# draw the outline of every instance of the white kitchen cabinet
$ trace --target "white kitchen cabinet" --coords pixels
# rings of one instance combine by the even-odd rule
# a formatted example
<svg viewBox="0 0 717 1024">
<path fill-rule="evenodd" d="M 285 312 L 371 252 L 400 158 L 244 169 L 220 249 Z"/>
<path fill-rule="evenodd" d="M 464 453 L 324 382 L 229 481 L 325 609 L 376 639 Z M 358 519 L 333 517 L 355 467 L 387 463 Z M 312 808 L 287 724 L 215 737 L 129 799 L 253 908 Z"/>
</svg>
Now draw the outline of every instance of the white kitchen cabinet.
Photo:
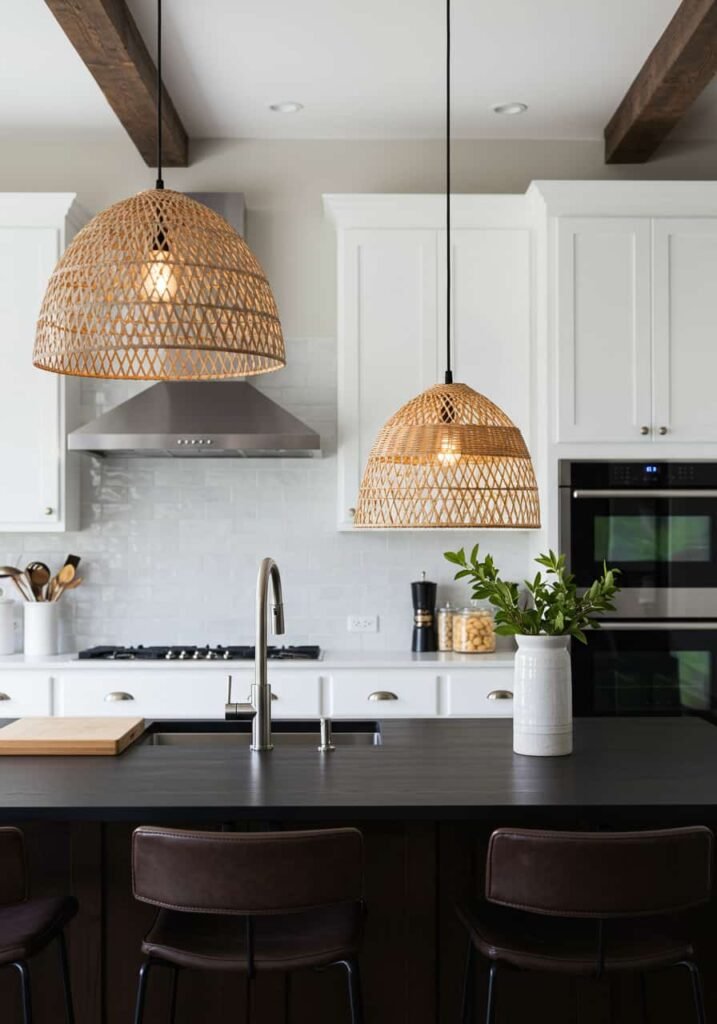
<svg viewBox="0 0 717 1024">
<path fill-rule="evenodd" d="M 409 669 L 397 669 L 382 673 L 337 669 L 330 672 L 330 694 L 328 715 L 337 717 L 377 718 L 437 716 L 439 710 L 439 679 L 437 671 Z"/>
<path fill-rule="evenodd" d="M 445 712 L 448 716 L 487 717 L 513 717 L 513 668 L 504 668 L 485 673 L 453 672 L 447 673 L 444 678 L 445 688 Z"/>
<path fill-rule="evenodd" d="M 700 443 L 717 442 L 717 404 L 715 400 L 715 382 L 717 378 L 717 347 L 715 334 L 717 321 L 717 217 L 696 218 L 656 218 L 653 222 L 653 422 L 657 439 L 661 440 Z"/>
<path fill-rule="evenodd" d="M 52 714 L 52 680 L 49 674 L 41 670 L 31 671 L 17 672 L 8 671 L 0 674 L 0 718 L 12 718 L 26 716 L 46 716 Z"/>
<path fill-rule="evenodd" d="M 360 481 L 371 448 L 383 424 L 407 401 L 444 378 L 446 345 L 445 204 L 440 196 L 325 196 L 325 205 L 337 228 L 338 246 L 338 529 L 351 529 Z M 534 307 L 533 303 L 533 231 L 531 207 L 522 196 L 456 196 L 453 208 L 455 230 L 452 234 L 454 380 L 468 384 L 500 405 L 516 421 L 528 441 L 532 427 Z"/>
<path fill-rule="evenodd" d="M 0 412 L 0 474 L 4 482 L 0 492 L 0 531 L 58 532 L 74 527 L 78 504 L 76 466 L 66 452 L 66 433 L 75 408 L 76 381 L 37 369 L 31 363 L 37 317 L 47 282 L 65 244 L 84 219 L 71 194 L 0 194 L 0 362 L 4 384 Z"/>
<path fill-rule="evenodd" d="M 579 218 L 567 217 L 558 219 L 556 275 L 558 442 L 628 442 L 651 437 L 651 226 L 649 218 L 611 217 Z"/>
</svg>

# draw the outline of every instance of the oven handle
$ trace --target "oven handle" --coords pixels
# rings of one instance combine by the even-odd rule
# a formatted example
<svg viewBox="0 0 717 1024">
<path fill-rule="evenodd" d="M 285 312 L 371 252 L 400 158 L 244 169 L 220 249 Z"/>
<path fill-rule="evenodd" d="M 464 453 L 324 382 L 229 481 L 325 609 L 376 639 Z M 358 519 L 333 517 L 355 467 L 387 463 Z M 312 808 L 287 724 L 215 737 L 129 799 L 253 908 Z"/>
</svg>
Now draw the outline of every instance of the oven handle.
<svg viewBox="0 0 717 1024">
<path fill-rule="evenodd" d="M 577 489 L 572 491 L 572 499 L 609 498 L 696 498 L 694 497 L 717 498 L 717 489 L 655 489 L 647 488 L 643 490 L 637 489 L 597 489 L 589 490 Z"/>
<path fill-rule="evenodd" d="M 600 622 L 600 630 L 654 630 L 658 629 L 667 630 L 707 630 L 717 631 L 717 621 L 709 620 L 702 620 L 694 622 L 686 621 L 658 620 L 645 620 L 632 622 Z"/>
</svg>

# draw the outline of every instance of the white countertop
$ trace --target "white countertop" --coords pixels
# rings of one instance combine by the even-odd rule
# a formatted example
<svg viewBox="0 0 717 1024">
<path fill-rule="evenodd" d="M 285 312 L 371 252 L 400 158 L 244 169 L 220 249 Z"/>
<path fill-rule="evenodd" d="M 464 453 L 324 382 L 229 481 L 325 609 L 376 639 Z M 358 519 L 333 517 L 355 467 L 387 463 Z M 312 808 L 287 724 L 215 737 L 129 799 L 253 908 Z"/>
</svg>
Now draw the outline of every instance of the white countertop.
<svg viewBox="0 0 717 1024">
<path fill-rule="evenodd" d="M 514 651 L 504 651 L 491 654 L 464 654 L 441 652 L 417 654 L 407 651 L 363 652 L 354 651 L 325 651 L 320 660 L 270 660 L 270 669 L 308 670 L 327 669 L 395 669 L 420 667 L 480 668 L 503 668 L 513 666 Z M 52 656 L 30 657 L 20 654 L 0 656 L 0 671 L 26 669 L 60 671 L 74 670 L 113 671 L 121 670 L 182 671 L 202 669 L 225 670 L 230 667 L 234 670 L 253 668 L 253 661 L 203 661 L 79 660 L 76 651 Z"/>
</svg>

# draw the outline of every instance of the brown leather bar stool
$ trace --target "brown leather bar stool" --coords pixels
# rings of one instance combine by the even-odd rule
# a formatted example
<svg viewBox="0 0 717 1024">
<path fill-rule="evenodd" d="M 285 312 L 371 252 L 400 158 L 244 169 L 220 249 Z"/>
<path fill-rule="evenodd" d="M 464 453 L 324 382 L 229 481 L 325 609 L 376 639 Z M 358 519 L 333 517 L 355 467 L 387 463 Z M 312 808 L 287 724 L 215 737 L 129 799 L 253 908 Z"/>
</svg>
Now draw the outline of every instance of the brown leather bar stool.
<svg viewBox="0 0 717 1024">
<path fill-rule="evenodd" d="M 615 833 L 498 829 L 491 835 L 487 857 L 485 904 L 460 906 L 457 911 L 469 934 L 463 1001 L 463 1024 L 473 1021 L 473 992 L 476 950 L 490 961 L 486 1017 L 487 1024 L 494 1020 L 497 965 L 576 976 L 634 972 L 641 974 L 680 965 L 690 972 L 696 1020 L 701 1024 L 705 1021 L 700 975 L 691 946 L 671 916 L 709 901 L 711 887 L 713 833 L 705 826 L 664 830 Z"/>
<path fill-rule="evenodd" d="M 24 1024 L 32 1024 L 32 1001 L 28 960 L 55 940 L 58 944 L 65 1005 L 65 1017 L 67 1024 L 74 1024 L 74 1016 L 66 947 L 63 929 L 76 913 L 78 908 L 77 901 L 72 897 L 60 897 L 28 898 L 28 877 L 23 833 L 15 827 L 1 827 L 0 832 L 0 968 L 12 967 L 19 973 Z"/>
<path fill-rule="evenodd" d="M 341 966 L 346 970 L 352 1024 L 363 1024 L 358 952 L 363 926 L 363 839 L 354 828 L 274 833 L 235 833 L 140 827 L 133 834 L 133 889 L 135 898 L 158 907 L 156 918 L 141 947 L 146 958 L 140 970 L 135 1022 L 142 1024 L 148 979 L 152 968 L 160 965 L 173 970 L 170 1020 L 174 1021 L 178 968 L 244 972 L 250 983 L 258 971 L 291 972 L 298 969 Z"/>
</svg>

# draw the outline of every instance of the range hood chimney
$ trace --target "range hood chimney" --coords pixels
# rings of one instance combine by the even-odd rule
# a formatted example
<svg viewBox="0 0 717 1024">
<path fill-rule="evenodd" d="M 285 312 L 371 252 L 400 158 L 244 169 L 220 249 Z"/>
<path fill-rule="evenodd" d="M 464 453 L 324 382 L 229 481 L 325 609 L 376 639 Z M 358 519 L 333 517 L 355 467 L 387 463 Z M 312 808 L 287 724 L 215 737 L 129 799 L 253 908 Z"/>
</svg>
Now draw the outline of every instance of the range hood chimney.
<svg viewBox="0 0 717 1024">
<path fill-rule="evenodd" d="M 69 450 L 130 457 L 223 457 L 227 458 L 314 457 L 321 455 L 319 435 L 250 384 L 243 381 L 164 382 L 153 385 L 91 422 L 68 433 Z M 240 235 L 244 233 L 244 199 L 241 193 L 189 193 L 192 197 L 224 216 Z"/>
</svg>

